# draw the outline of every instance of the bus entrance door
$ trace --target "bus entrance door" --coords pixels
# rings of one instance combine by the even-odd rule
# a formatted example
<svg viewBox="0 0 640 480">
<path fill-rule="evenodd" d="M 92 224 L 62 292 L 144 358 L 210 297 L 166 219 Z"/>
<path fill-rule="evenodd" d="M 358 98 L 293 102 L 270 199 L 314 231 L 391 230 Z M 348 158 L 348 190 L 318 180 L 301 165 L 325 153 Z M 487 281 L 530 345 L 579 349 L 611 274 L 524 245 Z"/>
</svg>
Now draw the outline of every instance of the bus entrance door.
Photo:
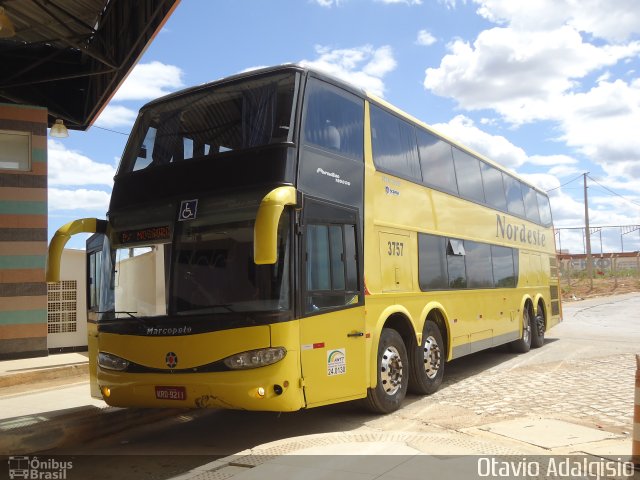
<svg viewBox="0 0 640 480">
<path fill-rule="evenodd" d="M 364 306 L 349 309 L 301 319 L 301 358 L 305 397 L 308 407 L 363 397 L 366 393 L 365 347 L 366 343 L 364 332 Z"/>
<path fill-rule="evenodd" d="M 97 380 L 98 334 L 98 324 L 103 313 L 113 308 L 113 302 L 108 287 L 111 279 L 106 276 L 104 264 L 111 261 L 108 236 L 101 233 L 96 233 L 87 239 L 86 246 L 87 272 L 87 322 L 90 387 L 91 397 L 102 399 L 102 395 Z"/>
<path fill-rule="evenodd" d="M 366 396 L 365 346 L 366 342 L 364 301 L 359 273 L 358 218 L 356 209 L 340 206 L 323 201 L 307 199 L 305 206 L 303 235 L 300 247 L 303 284 L 302 301 L 303 317 L 300 321 L 301 349 L 301 358 L 305 397 L 308 406 L 314 406 Z"/>
</svg>

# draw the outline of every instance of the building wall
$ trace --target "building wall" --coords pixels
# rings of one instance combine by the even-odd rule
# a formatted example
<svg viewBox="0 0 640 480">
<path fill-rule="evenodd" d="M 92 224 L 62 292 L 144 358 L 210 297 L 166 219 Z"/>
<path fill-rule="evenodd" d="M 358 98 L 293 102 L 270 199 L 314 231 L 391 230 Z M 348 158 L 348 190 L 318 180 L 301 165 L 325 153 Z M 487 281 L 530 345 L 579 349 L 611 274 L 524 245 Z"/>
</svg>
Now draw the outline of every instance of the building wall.
<svg viewBox="0 0 640 480">
<path fill-rule="evenodd" d="M 45 280 L 45 268 L 47 249 L 47 114 L 46 108 L 0 104 L 0 130 L 27 132 L 31 133 L 31 162 L 26 170 L 14 170 L 0 169 L 0 359 L 47 355 L 47 288 Z"/>
<path fill-rule="evenodd" d="M 50 352 L 58 352 L 74 350 L 86 350 L 87 344 L 86 267 L 86 250 L 64 249 L 61 258 L 60 282 L 48 283 L 48 348 Z"/>
</svg>

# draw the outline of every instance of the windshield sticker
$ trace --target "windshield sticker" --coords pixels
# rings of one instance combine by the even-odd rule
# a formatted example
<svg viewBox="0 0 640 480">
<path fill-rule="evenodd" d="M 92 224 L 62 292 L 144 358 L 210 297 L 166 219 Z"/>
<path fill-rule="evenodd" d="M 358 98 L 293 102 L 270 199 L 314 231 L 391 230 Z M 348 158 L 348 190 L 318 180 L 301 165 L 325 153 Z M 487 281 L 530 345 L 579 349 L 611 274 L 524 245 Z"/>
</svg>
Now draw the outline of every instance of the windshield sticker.
<svg viewBox="0 0 640 480">
<path fill-rule="evenodd" d="M 341 375 L 346 373 L 346 359 L 345 348 L 332 350 L 327 352 L 327 375 L 330 376 Z"/>
<path fill-rule="evenodd" d="M 180 208 L 179 216 L 178 220 L 181 221 L 193 220 L 196 219 L 197 213 L 198 199 L 194 199 L 190 200 L 182 200 Z"/>
</svg>

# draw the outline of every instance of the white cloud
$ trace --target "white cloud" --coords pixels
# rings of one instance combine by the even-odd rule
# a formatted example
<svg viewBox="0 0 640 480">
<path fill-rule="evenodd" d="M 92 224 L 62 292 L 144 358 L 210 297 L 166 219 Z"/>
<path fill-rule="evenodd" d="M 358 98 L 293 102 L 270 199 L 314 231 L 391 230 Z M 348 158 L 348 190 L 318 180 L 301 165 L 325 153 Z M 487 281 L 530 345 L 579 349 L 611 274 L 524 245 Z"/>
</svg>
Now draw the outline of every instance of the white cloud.
<svg viewBox="0 0 640 480">
<path fill-rule="evenodd" d="M 107 128 L 126 127 L 131 127 L 137 117 L 138 112 L 120 105 L 112 105 L 110 104 L 105 107 L 95 123 L 95 125 Z"/>
<path fill-rule="evenodd" d="M 422 4 L 422 0 L 374 0 L 381 3 L 390 4 L 397 4 L 416 5 L 420 5 Z"/>
<path fill-rule="evenodd" d="M 118 101 L 129 100 L 151 100 L 167 94 L 184 87 L 183 78 L 183 71 L 177 66 L 164 64 L 157 61 L 140 64 L 136 65 L 117 92 L 112 100 Z"/>
<path fill-rule="evenodd" d="M 84 189 L 72 190 L 53 188 L 48 188 L 48 206 L 49 212 L 60 211 L 83 210 L 97 210 L 102 212 L 106 212 L 109 206 L 110 194 L 106 192 L 98 190 L 90 190 Z"/>
<path fill-rule="evenodd" d="M 324 46 L 316 46 L 318 58 L 314 60 L 301 60 L 302 65 L 315 68 L 342 79 L 379 96 L 383 96 L 386 88 L 382 78 L 397 66 L 391 46 L 384 46 L 376 48 L 370 45 L 365 45 L 348 49 L 334 49 Z"/>
<path fill-rule="evenodd" d="M 428 31 L 423 29 L 418 32 L 418 33 L 416 41 L 416 44 L 424 46 L 429 46 L 433 44 L 437 41 L 436 37 Z"/>
<path fill-rule="evenodd" d="M 112 165 L 97 162 L 82 154 L 73 150 L 69 150 L 60 142 L 53 140 L 48 140 L 48 165 L 49 173 L 48 177 L 49 185 L 58 186 L 64 185 L 69 186 L 102 185 L 110 187 L 113 185 L 113 178 L 117 169 Z"/>
<path fill-rule="evenodd" d="M 453 139 L 472 149 L 494 161 L 508 168 L 514 169 L 524 164 L 529 159 L 524 150 L 514 145 L 503 136 L 489 134 L 478 128 L 471 119 L 462 115 L 458 115 L 445 124 L 444 123 L 432 125 L 434 129 L 443 133 Z"/>
<path fill-rule="evenodd" d="M 611 82 L 603 81 L 585 93 L 566 94 L 558 105 L 558 110 L 562 112 L 560 120 L 563 132 L 561 139 L 568 145 L 575 148 L 601 166 L 612 175 L 640 178 L 640 136 L 637 129 L 640 124 L 640 79 L 629 84 L 621 80 Z"/>
<path fill-rule="evenodd" d="M 335 5 L 335 6 L 339 6 L 345 0 L 314 0 L 317 4 L 323 7 L 329 8 Z"/>
<path fill-rule="evenodd" d="M 640 42 L 633 42 L 627 45 L 608 45 L 598 46 L 585 42 L 577 31 L 570 27 L 565 26 L 551 31 L 519 31 L 512 28 L 494 28 L 481 32 L 472 44 L 458 38 L 448 45 L 449 53 L 443 57 L 438 68 L 426 68 L 424 84 L 425 88 L 438 95 L 454 98 L 462 108 L 473 110 L 489 108 L 498 111 L 506 120 L 515 124 L 543 119 L 556 119 L 562 113 L 549 106 L 575 87 L 577 80 L 601 68 L 614 65 L 623 59 L 635 56 L 640 52 Z"/>
<path fill-rule="evenodd" d="M 556 188 L 560 187 L 560 183 L 557 177 L 553 175 L 540 173 L 536 173 L 532 174 L 521 174 L 522 178 L 523 178 L 532 184 L 545 192 Z"/>
<path fill-rule="evenodd" d="M 570 156 L 563 154 L 555 154 L 553 155 L 533 155 L 529 157 L 529 161 L 533 164 L 543 166 L 575 165 L 578 164 L 578 160 Z"/>
<path fill-rule="evenodd" d="M 538 0 L 531 2 L 515 2 L 511 0 L 473 0 L 479 5 L 478 14 L 490 21 L 497 23 L 508 24 L 519 30 L 551 30 L 565 25 L 569 25 L 579 31 L 588 33 L 601 38 L 616 42 L 624 41 L 629 38 L 635 33 L 640 33 L 640 11 L 636 0 L 618 0 L 614 2 L 604 2 L 600 0 Z"/>
</svg>

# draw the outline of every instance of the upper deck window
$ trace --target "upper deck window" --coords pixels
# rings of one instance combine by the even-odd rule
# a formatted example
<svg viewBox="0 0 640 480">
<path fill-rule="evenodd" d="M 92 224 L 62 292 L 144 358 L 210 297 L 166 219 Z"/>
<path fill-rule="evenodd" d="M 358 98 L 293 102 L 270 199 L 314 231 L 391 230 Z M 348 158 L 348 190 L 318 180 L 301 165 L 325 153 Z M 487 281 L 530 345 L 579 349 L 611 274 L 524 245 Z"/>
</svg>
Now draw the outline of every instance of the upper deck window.
<svg viewBox="0 0 640 480">
<path fill-rule="evenodd" d="M 206 156 L 212 157 L 231 151 L 235 151 L 277 143 L 292 141 L 295 104 L 294 99 L 299 75 L 291 72 L 244 79 L 187 93 L 153 105 L 143 110 L 133 130 L 133 134 L 123 157 L 120 172 L 128 172 Z"/>
<path fill-rule="evenodd" d="M 364 124 L 364 104 L 363 100 L 339 88 L 316 79 L 312 78 L 308 82 L 305 103 L 304 142 L 328 151 L 359 160 L 363 160 Z"/>
<path fill-rule="evenodd" d="M 539 211 L 540 215 L 541 224 L 545 226 L 550 226 L 552 223 L 552 218 L 549 200 L 547 196 L 537 192 L 536 194 L 537 198 Z"/>
<path fill-rule="evenodd" d="M 372 141 L 373 157 L 376 167 L 404 177 L 421 181 L 422 177 L 419 160 L 415 129 L 411 124 L 372 104 L 371 109 Z"/>
</svg>

